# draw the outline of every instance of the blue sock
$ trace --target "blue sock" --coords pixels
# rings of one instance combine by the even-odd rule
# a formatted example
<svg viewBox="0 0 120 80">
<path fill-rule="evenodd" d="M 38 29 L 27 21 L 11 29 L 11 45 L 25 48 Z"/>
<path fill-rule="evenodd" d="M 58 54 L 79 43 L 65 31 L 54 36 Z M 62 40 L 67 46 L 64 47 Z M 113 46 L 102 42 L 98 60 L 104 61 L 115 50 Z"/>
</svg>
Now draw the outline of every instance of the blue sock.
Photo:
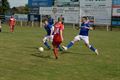
<svg viewBox="0 0 120 80">
<path fill-rule="evenodd" d="M 50 47 L 47 41 L 46 43 L 45 41 L 44 45 L 49 49 L 50 49 Z"/>
<path fill-rule="evenodd" d="M 89 49 L 90 48 L 94 53 L 96 49 L 92 46 L 90 45 Z"/>
<path fill-rule="evenodd" d="M 69 48 L 73 46 L 74 44 L 75 43 L 71 42 L 67 45 L 67 48 Z"/>
<path fill-rule="evenodd" d="M 58 49 L 59 47 L 59 51 L 63 51 L 63 50 L 59 44 Z"/>
</svg>

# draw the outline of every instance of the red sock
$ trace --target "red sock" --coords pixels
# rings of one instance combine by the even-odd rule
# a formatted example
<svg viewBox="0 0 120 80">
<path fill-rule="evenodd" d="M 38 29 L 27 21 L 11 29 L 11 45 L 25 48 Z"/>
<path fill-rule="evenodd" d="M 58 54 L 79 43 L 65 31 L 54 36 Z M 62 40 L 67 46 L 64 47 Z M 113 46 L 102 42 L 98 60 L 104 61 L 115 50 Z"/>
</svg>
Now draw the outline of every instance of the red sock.
<svg viewBox="0 0 120 80">
<path fill-rule="evenodd" d="M 56 59 L 58 59 L 58 49 L 56 48 L 54 48 L 54 54 Z"/>
</svg>

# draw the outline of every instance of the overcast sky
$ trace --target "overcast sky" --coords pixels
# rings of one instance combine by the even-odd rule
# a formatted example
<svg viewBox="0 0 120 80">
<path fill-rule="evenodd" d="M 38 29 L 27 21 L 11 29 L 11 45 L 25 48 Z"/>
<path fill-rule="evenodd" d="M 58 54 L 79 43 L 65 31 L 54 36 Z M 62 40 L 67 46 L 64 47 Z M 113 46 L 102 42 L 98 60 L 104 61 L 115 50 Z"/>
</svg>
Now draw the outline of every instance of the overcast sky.
<svg viewBox="0 0 120 80">
<path fill-rule="evenodd" d="M 15 5 L 15 7 L 19 6 L 23 6 L 28 3 L 28 0 L 8 0 L 10 3 L 10 7 L 14 7 Z"/>
</svg>

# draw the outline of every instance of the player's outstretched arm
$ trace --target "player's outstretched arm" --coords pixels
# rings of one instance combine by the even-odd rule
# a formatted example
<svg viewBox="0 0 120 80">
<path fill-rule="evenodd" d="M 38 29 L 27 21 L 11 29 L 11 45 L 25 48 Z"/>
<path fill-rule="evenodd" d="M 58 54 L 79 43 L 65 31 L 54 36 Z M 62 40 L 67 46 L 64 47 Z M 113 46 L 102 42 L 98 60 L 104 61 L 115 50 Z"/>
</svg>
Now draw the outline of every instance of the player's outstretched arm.
<svg viewBox="0 0 120 80">
<path fill-rule="evenodd" d="M 89 27 L 89 30 L 93 30 L 93 27 Z"/>
<path fill-rule="evenodd" d="M 93 30 L 93 28 L 91 27 L 85 27 L 86 29 Z"/>
<path fill-rule="evenodd" d="M 80 30 L 80 27 L 79 26 L 75 26 L 76 31 L 77 30 Z"/>
</svg>

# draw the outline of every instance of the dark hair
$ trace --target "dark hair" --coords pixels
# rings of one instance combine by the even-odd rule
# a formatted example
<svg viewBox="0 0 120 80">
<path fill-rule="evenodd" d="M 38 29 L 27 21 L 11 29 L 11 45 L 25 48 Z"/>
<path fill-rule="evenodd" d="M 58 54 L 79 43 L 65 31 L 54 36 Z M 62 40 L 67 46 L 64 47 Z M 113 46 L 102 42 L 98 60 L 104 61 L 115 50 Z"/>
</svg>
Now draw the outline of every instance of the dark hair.
<svg viewBox="0 0 120 80">
<path fill-rule="evenodd" d="M 87 20 L 89 18 L 85 16 L 83 17 L 81 17 Z"/>
<path fill-rule="evenodd" d="M 49 20 L 45 19 L 41 21 L 43 22 L 43 23 Z"/>
</svg>

